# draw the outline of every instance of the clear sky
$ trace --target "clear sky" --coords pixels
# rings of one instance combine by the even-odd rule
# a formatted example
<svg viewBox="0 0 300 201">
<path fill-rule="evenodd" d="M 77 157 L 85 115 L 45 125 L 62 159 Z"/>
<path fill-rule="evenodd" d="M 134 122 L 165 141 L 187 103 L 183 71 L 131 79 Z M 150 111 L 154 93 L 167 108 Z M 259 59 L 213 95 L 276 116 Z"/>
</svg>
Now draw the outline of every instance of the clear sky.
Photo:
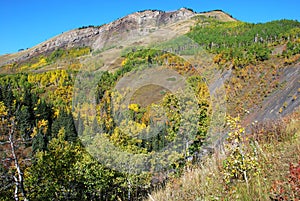
<svg viewBox="0 0 300 201">
<path fill-rule="evenodd" d="M 198 12 L 221 9 L 230 14 L 239 20 L 254 23 L 261 22 L 265 22 L 278 19 L 292 19 L 300 21 L 300 0 L 250 0 L 246 1 L 242 0 L 151 0 L 118 0 L 108 0 L 104 1 L 100 0 L 0 0 L 0 55 L 14 52 L 34 46 L 54 36 L 66 31 L 83 26 L 92 25 L 99 25 L 113 21 L 133 12 L 148 9 L 155 9 L 169 11 L 176 10 L 182 7 L 188 7 Z"/>
</svg>

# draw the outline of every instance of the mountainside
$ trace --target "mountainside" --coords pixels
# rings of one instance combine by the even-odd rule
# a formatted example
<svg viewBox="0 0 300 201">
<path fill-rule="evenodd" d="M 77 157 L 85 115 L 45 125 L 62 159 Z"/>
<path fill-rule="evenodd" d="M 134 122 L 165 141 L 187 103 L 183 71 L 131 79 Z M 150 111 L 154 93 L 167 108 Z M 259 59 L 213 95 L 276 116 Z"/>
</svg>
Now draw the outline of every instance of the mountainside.
<svg viewBox="0 0 300 201">
<path fill-rule="evenodd" d="M 252 200 L 254 195 L 260 200 L 294 200 L 299 198 L 299 166 L 293 165 L 300 149 L 299 136 L 300 76 L 300 22 L 292 20 L 280 20 L 256 24 L 239 21 L 220 10 L 198 13 L 182 7 L 178 11 L 167 12 L 156 10 L 138 11 L 105 25 L 83 27 L 63 33 L 36 46 L 16 53 L 0 56 L 0 199 L 61 200 L 162 200 Z M 286 173 L 290 164 L 290 173 Z"/>
<path fill-rule="evenodd" d="M 147 10 L 134 13 L 110 23 L 99 26 L 95 26 L 83 27 L 63 33 L 36 46 L 11 55 L 2 55 L 0 58 L 0 66 L 15 62 L 22 62 L 31 58 L 44 54 L 48 54 L 56 49 L 61 48 L 86 47 L 90 47 L 94 50 L 101 49 L 112 45 L 120 40 L 124 41 L 133 38 L 137 38 L 156 31 L 162 27 L 165 27 L 172 24 L 188 20 L 197 15 L 202 15 L 214 18 L 223 21 L 235 21 L 233 18 L 221 11 L 214 11 L 202 13 L 196 13 L 188 9 L 183 8 L 179 10 L 171 12 L 167 12 L 156 10 Z M 183 32 L 187 32 L 188 30 L 182 30 Z"/>
</svg>

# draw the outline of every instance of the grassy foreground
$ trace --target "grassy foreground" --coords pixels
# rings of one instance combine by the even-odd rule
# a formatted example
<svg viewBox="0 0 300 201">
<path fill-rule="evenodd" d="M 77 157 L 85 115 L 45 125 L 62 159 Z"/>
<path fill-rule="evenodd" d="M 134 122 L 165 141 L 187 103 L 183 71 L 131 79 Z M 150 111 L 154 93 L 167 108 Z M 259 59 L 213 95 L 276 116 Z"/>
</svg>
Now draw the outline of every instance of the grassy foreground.
<svg viewBox="0 0 300 201">
<path fill-rule="evenodd" d="M 148 201 L 159 201 L 180 200 L 184 201 L 207 200 L 300 200 L 300 143 L 300 113 L 299 109 L 291 115 L 281 120 L 261 124 L 252 126 L 251 133 L 243 142 L 247 150 L 252 150 L 250 141 L 256 142 L 255 149 L 257 157 L 258 166 L 256 170 L 248 173 L 248 179 L 247 183 L 244 179 L 232 179 L 229 183 L 223 178 L 226 171 L 224 167 L 225 159 L 228 158 L 228 152 L 217 153 L 204 159 L 202 163 L 186 170 L 182 177 L 178 178 L 174 178 L 167 184 L 166 188 L 158 190 L 149 196 Z"/>
</svg>

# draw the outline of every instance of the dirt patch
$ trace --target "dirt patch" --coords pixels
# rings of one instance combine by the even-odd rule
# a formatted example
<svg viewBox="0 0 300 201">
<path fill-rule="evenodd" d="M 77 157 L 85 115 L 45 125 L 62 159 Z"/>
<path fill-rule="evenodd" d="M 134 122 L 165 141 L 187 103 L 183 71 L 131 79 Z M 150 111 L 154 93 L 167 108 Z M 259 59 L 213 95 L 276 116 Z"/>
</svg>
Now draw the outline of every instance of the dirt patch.
<svg viewBox="0 0 300 201">
<path fill-rule="evenodd" d="M 133 100 L 137 100 L 142 101 L 139 103 L 146 105 L 154 100 L 160 99 L 163 94 L 159 95 L 164 91 L 168 91 L 174 93 L 185 88 L 185 84 L 186 84 L 185 80 L 186 78 L 175 71 L 161 66 L 155 67 L 150 67 L 140 71 L 134 72 L 129 73 L 119 80 L 115 88 L 120 93 L 125 97 L 124 104 L 127 105 Z M 152 97 L 147 101 L 147 97 Z"/>
<path fill-rule="evenodd" d="M 130 103 L 136 103 L 143 107 L 147 107 L 149 105 L 153 103 L 157 103 L 162 100 L 166 93 L 170 92 L 171 91 L 162 86 L 153 84 L 149 84 L 149 85 L 142 86 L 142 87 L 135 91 L 130 101 Z"/>
<path fill-rule="evenodd" d="M 272 52 L 272 55 L 281 55 L 282 54 L 285 49 L 286 51 L 286 44 L 282 45 L 280 45 L 276 46 Z"/>
</svg>

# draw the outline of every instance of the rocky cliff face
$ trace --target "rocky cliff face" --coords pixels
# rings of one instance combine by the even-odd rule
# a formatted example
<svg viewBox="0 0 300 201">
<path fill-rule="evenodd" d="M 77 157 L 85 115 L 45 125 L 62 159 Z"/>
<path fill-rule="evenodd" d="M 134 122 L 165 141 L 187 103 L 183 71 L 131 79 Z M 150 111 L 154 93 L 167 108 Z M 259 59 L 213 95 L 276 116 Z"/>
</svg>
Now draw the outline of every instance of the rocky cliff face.
<svg viewBox="0 0 300 201">
<path fill-rule="evenodd" d="M 47 53 L 59 48 L 79 47 L 84 46 L 91 46 L 95 40 L 95 36 L 99 35 L 99 28 L 95 28 L 94 27 L 90 28 L 80 29 L 69 31 L 44 42 L 34 47 L 24 51 L 18 53 L 17 56 L 0 64 L 0 66 L 4 65 L 8 63 L 17 62 L 21 62 L 31 58 L 38 55 Z"/>
<path fill-rule="evenodd" d="M 113 22 L 107 25 L 105 25 L 99 29 L 99 35 L 95 41 L 92 46 L 93 49 L 100 49 L 104 47 L 117 42 L 131 39 L 137 37 L 143 36 L 155 31 L 161 27 L 163 27 L 179 21 L 186 20 L 197 14 L 192 11 L 185 9 L 181 9 L 173 12 L 166 12 L 155 10 L 148 10 L 134 13 Z"/>
<path fill-rule="evenodd" d="M 96 27 L 90 27 L 77 29 L 66 32 L 42 43 L 32 48 L 25 50 L 14 55 L 3 57 L 0 61 L 0 66 L 10 63 L 17 62 L 21 62 L 31 58 L 32 57 L 51 52 L 56 49 L 61 48 L 66 48 L 88 46 L 95 50 L 106 47 L 113 43 L 121 40 L 123 41 L 134 37 L 146 35 L 157 30 L 158 29 L 176 22 L 189 19 L 198 14 L 191 10 L 183 8 L 176 11 L 167 12 L 156 10 L 147 10 L 134 13 L 117 20 L 111 23 Z M 204 15 L 216 18 L 220 16 L 223 18 L 227 16 L 230 21 L 230 17 L 228 15 L 220 11 L 213 11 L 211 12 L 201 13 Z"/>
</svg>

